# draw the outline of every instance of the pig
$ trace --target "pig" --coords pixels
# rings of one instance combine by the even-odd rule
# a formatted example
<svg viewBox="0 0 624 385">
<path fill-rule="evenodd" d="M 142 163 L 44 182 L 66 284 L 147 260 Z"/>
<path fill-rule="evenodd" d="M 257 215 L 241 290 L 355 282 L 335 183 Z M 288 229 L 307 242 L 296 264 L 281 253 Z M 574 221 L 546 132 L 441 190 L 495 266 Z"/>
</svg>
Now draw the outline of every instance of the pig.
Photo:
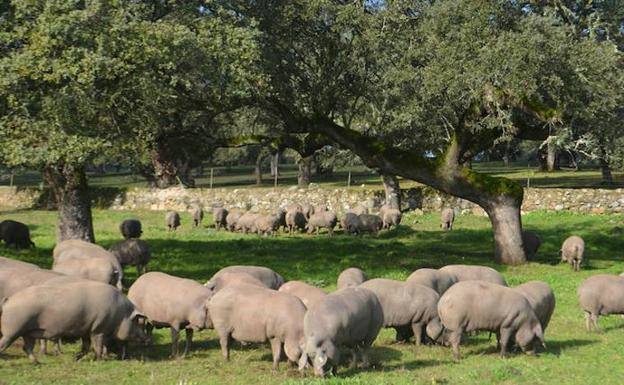
<svg viewBox="0 0 624 385">
<path fill-rule="evenodd" d="M 301 281 L 288 281 L 282 285 L 279 289 L 280 292 L 288 293 L 295 296 L 301 300 L 305 306 L 308 310 L 312 305 L 327 295 L 327 293 L 321 289 Z"/>
<path fill-rule="evenodd" d="M 358 287 L 372 291 L 377 297 L 383 310 L 384 322 L 384 327 L 396 329 L 397 340 L 407 340 L 410 336 L 414 335 L 416 345 L 420 345 L 425 334 L 433 341 L 439 340 L 443 330 L 438 316 L 437 305 L 440 297 L 438 293 L 431 288 L 415 283 L 384 279 L 372 279 L 363 283 Z"/>
<path fill-rule="evenodd" d="M 340 273 L 337 279 L 337 288 L 338 290 L 349 287 L 354 287 L 358 286 L 364 282 L 368 280 L 368 278 L 364 271 L 358 268 L 352 267 L 344 270 Z"/>
<path fill-rule="evenodd" d="M 185 357 L 189 352 L 194 331 L 202 330 L 211 326 L 208 310 L 208 304 L 213 295 L 212 291 L 199 283 L 189 279 L 181 278 L 158 272 L 149 272 L 138 278 L 128 291 L 128 298 L 140 312 L 146 316 L 148 321 L 148 336 L 151 336 L 152 327 L 160 328 L 167 327 L 171 329 L 172 340 L 171 357 L 179 357 L 178 343 L 180 330 L 185 329 L 186 343 L 183 353 Z"/>
<path fill-rule="evenodd" d="M 150 251 L 149 245 L 145 241 L 138 239 L 128 239 L 114 244 L 109 250 L 117 259 L 122 267 L 129 266 L 136 266 L 138 276 L 147 272 L 147 266 L 152 257 Z"/>
<path fill-rule="evenodd" d="M 441 228 L 444 230 L 452 230 L 453 222 L 454 224 L 455 215 L 454 210 L 451 208 L 444 208 L 441 212 Z"/>
<path fill-rule="evenodd" d="M 176 231 L 179 226 L 181 225 L 180 216 L 176 211 L 168 211 L 165 216 L 165 222 L 168 230 L 171 231 Z"/>
<path fill-rule="evenodd" d="M 537 233 L 530 231 L 522 231 L 522 238 L 525 252 L 527 259 L 532 259 L 535 257 L 538 250 L 542 243 L 540 238 Z"/>
<path fill-rule="evenodd" d="M 351 368 L 357 366 L 357 352 L 361 353 L 362 362 L 364 367 L 368 367 L 368 358 L 367 351 L 377 336 L 384 323 L 384 316 L 382 306 L 376 295 L 371 290 L 357 287 L 355 288 L 346 288 L 329 294 L 321 300 L 312 305 L 305 315 L 303 327 L 305 336 L 305 354 L 312 361 L 315 374 L 323 378 L 331 367 L 331 373 L 335 374 L 340 360 L 339 348 L 344 347 L 351 349 L 353 358 Z M 298 363 L 301 371 L 307 363 L 302 360 Z"/>
<path fill-rule="evenodd" d="M 362 233 L 367 232 L 376 235 L 382 227 L 383 222 L 379 216 L 372 214 L 361 214 L 358 216 L 360 224 L 359 224 L 358 233 Z"/>
<path fill-rule="evenodd" d="M 284 231 L 287 227 L 286 220 L 286 212 L 287 211 L 282 208 L 278 208 L 273 214 L 278 217 L 278 231 L 281 227 Z"/>
<path fill-rule="evenodd" d="M 422 268 L 415 271 L 407 278 L 406 282 L 417 283 L 431 288 L 441 295 L 453 285 L 457 282 L 453 275 L 446 272 L 428 268 Z"/>
<path fill-rule="evenodd" d="M 390 229 L 392 227 L 396 227 L 400 224 L 402 217 L 401 211 L 397 209 L 387 208 L 381 213 L 382 223 L 382 228 L 386 229 Z"/>
<path fill-rule="evenodd" d="M 194 227 L 199 227 L 201 224 L 203 220 L 204 216 L 204 212 L 202 208 L 200 207 L 195 207 L 193 210 L 192 215 Z M 216 222 L 215 223 L 215 227 L 217 227 Z"/>
<path fill-rule="evenodd" d="M 123 268 L 115 256 L 100 246 L 81 240 L 66 240 L 57 244 L 53 251 L 53 263 L 52 270 L 66 274 L 80 277 L 110 284 L 122 291 Z"/>
<path fill-rule="evenodd" d="M 482 281 L 466 281 L 459 282 L 448 289 L 440 299 L 438 305 L 438 313 L 446 332 L 446 337 L 452 346 L 455 360 L 460 360 L 459 347 L 463 333 L 481 330 L 496 332 L 500 342 L 501 356 L 506 356 L 508 347 L 515 341 L 526 354 L 534 354 L 535 350 L 534 342 L 539 342 L 544 346 L 543 330 L 539 321 L 528 300 L 521 294 L 510 288 L 493 283 Z"/>
<path fill-rule="evenodd" d="M 314 213 L 318 213 L 326 211 L 328 211 L 327 205 L 321 204 L 319 205 L 314 206 Z"/>
<path fill-rule="evenodd" d="M 306 227 L 307 221 L 305 216 L 302 211 L 298 210 L 287 211 L 285 218 L 286 223 L 288 231 L 292 234 L 296 230 L 302 231 Z"/>
<path fill-rule="evenodd" d="M 236 226 L 236 230 L 241 231 L 246 234 L 248 232 L 256 232 L 255 226 L 255 222 L 257 218 L 258 218 L 260 214 L 252 212 L 247 212 L 241 216 L 238 220 Z"/>
<path fill-rule="evenodd" d="M 545 332 L 555 308 L 556 303 L 554 293 L 551 287 L 547 283 L 540 281 L 531 281 L 512 288 L 515 291 L 520 293 L 525 296 L 540 322 L 543 332 Z"/>
<path fill-rule="evenodd" d="M 283 277 L 274 271 L 266 267 L 246 265 L 234 265 L 223 268 L 213 275 L 207 283 L 207 286 L 212 287 L 216 286 L 215 279 L 226 273 L 240 273 L 247 274 L 255 278 L 268 288 L 276 290 L 284 283 Z"/>
<path fill-rule="evenodd" d="M 361 204 L 358 205 L 348 211 L 357 215 L 369 214 L 369 211 L 367 207 Z"/>
<path fill-rule="evenodd" d="M 226 229 L 232 232 L 236 230 L 238 221 L 243 214 L 242 212 L 236 211 L 232 211 L 234 212 L 229 212 L 226 217 Z"/>
<path fill-rule="evenodd" d="M 310 204 L 308 204 L 306 203 L 301 205 L 302 210 L 301 210 L 307 220 L 315 213 L 314 208 L 315 207 Z"/>
<path fill-rule="evenodd" d="M 263 235 L 261 234 L 275 236 L 280 225 L 280 216 L 273 214 L 271 215 L 261 215 L 257 216 L 254 223 L 254 227 L 258 235 Z"/>
<path fill-rule="evenodd" d="M 492 268 L 486 266 L 470 265 L 448 265 L 439 269 L 439 271 L 447 273 L 457 282 L 469 280 L 479 280 L 498 284 L 504 286 L 508 286 L 503 276 L 499 272 Z"/>
<path fill-rule="evenodd" d="M 306 226 L 308 233 L 312 233 L 316 230 L 318 236 L 320 228 L 327 228 L 329 236 L 332 236 L 334 227 L 336 226 L 337 220 L 335 213 L 328 211 L 322 211 L 324 212 L 316 213 L 311 215 Z"/>
<path fill-rule="evenodd" d="M 120 231 L 124 239 L 140 238 L 142 234 L 142 225 L 140 221 L 135 219 L 125 219 L 120 225 Z"/>
<path fill-rule="evenodd" d="M 304 341 L 303 324 L 306 307 L 297 297 L 286 293 L 250 285 L 241 284 L 224 288 L 214 295 L 209 305 L 209 313 L 215 330 L 218 334 L 224 360 L 229 360 L 230 339 L 242 342 L 270 342 L 273 356 L 273 370 L 277 370 L 283 349 L 289 361 L 296 363 L 301 360 L 307 361 L 307 357 L 302 354 Z"/>
<path fill-rule="evenodd" d="M 14 247 L 17 249 L 21 249 L 35 247 L 35 245 L 30 238 L 30 232 L 28 226 L 20 222 L 9 220 L 0 221 L 0 240 L 4 241 L 6 247 Z"/>
<path fill-rule="evenodd" d="M 341 219 L 340 224 L 345 234 L 358 234 L 362 225 L 362 224 L 358 215 L 353 213 L 348 212 L 343 215 Z"/>
<path fill-rule="evenodd" d="M 51 279 L 64 276 L 63 274 L 49 270 L 36 268 L 28 268 L 18 267 L 16 268 L 6 268 L 0 269 L 0 303 L 12 295 L 26 288 L 41 284 Z"/>
<path fill-rule="evenodd" d="M 29 263 L 0 256 L 0 269 L 7 268 L 13 268 L 32 269 L 36 269 L 40 268 L 36 265 Z"/>
<path fill-rule="evenodd" d="M 37 362 L 33 349 L 37 338 L 45 339 L 82 338 L 82 349 L 77 358 L 78 360 L 88 353 L 89 349 L 93 345 L 96 360 L 102 358 L 105 344 L 113 340 L 119 340 L 124 342 L 121 355 L 125 357 L 125 341 L 132 340 L 143 342 L 147 340 L 142 328 L 143 316 L 124 295 L 110 286 L 99 282 L 79 280 L 73 282 L 49 283 L 30 287 L 20 291 L 9 298 L 2 306 L 0 352 L 5 351 L 19 336 L 24 338 L 24 350 L 32 362 Z"/>
<path fill-rule="evenodd" d="M 215 293 L 224 288 L 228 286 L 244 284 L 253 285 L 265 288 L 267 287 L 264 283 L 248 273 L 238 272 L 233 271 L 228 273 L 227 271 L 220 274 L 214 278 L 205 283 L 204 286 L 205 286 Z"/>
<path fill-rule="evenodd" d="M 580 305 L 585 314 L 586 325 L 587 331 L 591 331 L 593 323 L 594 330 L 599 332 L 598 319 L 599 315 L 620 314 L 624 314 L 624 277 L 610 274 L 598 274 L 588 278 L 578 287 L 578 294 Z"/>
<path fill-rule="evenodd" d="M 230 213 L 227 209 L 220 207 L 216 207 L 218 208 L 213 208 L 213 222 L 216 230 L 223 228 L 229 228 L 228 218 Z M 233 213 L 231 219 L 234 219 L 239 213 L 235 214 Z M 237 219 L 241 217 L 239 214 Z"/>
<path fill-rule="evenodd" d="M 580 271 L 580 264 L 582 263 L 585 247 L 585 243 L 583 239 L 577 236 L 569 236 L 563 243 L 560 251 L 561 261 L 569 263 L 572 267 L 574 271 Z"/>
</svg>

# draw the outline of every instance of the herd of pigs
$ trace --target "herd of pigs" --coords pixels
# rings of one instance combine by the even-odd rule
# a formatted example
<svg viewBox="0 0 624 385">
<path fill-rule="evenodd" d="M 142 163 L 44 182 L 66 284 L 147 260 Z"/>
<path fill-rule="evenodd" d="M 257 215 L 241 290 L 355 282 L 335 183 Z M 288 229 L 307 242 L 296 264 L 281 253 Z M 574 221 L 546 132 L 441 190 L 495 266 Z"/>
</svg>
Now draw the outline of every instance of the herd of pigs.
<svg viewBox="0 0 624 385">
<path fill-rule="evenodd" d="M 107 250 L 97 245 L 79 240 L 68 240 L 58 243 L 54 249 L 52 270 L 0 256 L 0 353 L 19 338 L 23 338 L 23 349 L 33 362 L 37 362 L 34 351 L 38 339 L 45 355 L 47 340 L 54 341 L 59 354 L 62 341 L 82 340 L 82 348 L 76 359 L 81 358 L 93 348 L 96 360 L 112 352 L 124 359 L 129 341 L 147 344 L 151 342 L 153 328 L 170 328 L 172 337 L 171 356 L 179 356 L 179 334 L 184 329 L 186 341 L 183 354 L 189 353 L 194 331 L 210 328 L 216 330 L 224 359 L 228 360 L 232 340 L 244 343 L 270 343 L 275 371 L 283 355 L 302 371 L 311 366 L 316 375 L 335 374 L 340 361 L 340 351 L 347 349 L 352 353 L 351 367 L 369 365 L 368 350 L 382 328 L 395 328 L 397 341 L 414 340 L 415 344 L 441 344 L 452 347 L 454 359 L 460 359 L 459 347 L 466 332 L 489 331 L 495 335 L 502 356 L 517 346 L 526 354 L 534 354 L 539 347 L 545 347 L 544 334 L 555 308 L 555 296 L 550 286 L 543 281 L 533 281 L 511 288 L 500 273 L 490 267 L 473 265 L 449 265 L 438 269 L 424 268 L 416 270 L 404 281 L 379 278 L 368 279 L 364 271 L 354 267 L 344 270 L 337 278 L 337 290 L 330 293 L 301 281 L 286 281 L 276 272 L 263 266 L 231 266 L 221 269 L 204 284 L 160 272 L 146 272 L 151 257 L 147 243 L 141 239 L 141 221 L 130 219 L 121 223 L 120 230 L 125 239 Z M 261 215 L 218 209 L 213 212 L 215 225 L 233 230 L 273 233 L 283 226 L 286 230 L 326 228 L 331 235 L 337 216 L 325 209 L 296 205 L 269 215 Z M 579 302 L 586 316 L 586 329 L 598 328 L 598 316 L 624 313 L 624 276 L 600 274 L 586 279 L 578 289 Z M 401 214 L 383 207 L 373 226 L 366 212 L 347 213 L 341 222 L 345 233 L 375 232 L 384 227 L 397 226 Z M 9 246 L 32 247 L 27 225 L 13 221 L 2 221 L 0 225 L 0 238 Z M 583 239 L 574 236 L 564 240 L 560 257 L 578 271 L 585 249 Z M 139 276 L 123 295 L 123 268 L 128 265 L 136 266 Z M 527 253 L 534 254 L 541 243 L 536 233 L 526 232 L 523 236 Z M 167 227 L 174 231 L 180 224 L 180 214 L 168 212 L 165 219 Z M 454 217 L 451 210 L 443 210 L 441 227 L 450 231 Z M 204 213 L 197 209 L 193 215 L 196 226 L 201 223 Z"/>
</svg>

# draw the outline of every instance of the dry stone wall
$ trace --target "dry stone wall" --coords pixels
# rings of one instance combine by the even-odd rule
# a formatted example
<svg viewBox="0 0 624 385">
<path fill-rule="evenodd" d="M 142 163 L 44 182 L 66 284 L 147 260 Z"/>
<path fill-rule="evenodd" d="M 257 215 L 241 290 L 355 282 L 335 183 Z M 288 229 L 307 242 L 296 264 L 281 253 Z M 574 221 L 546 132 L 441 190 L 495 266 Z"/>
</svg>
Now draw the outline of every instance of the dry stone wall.
<svg viewBox="0 0 624 385">
<path fill-rule="evenodd" d="M 92 192 L 93 202 L 96 207 L 120 210 L 189 210 L 197 204 L 207 208 L 219 206 L 266 211 L 295 202 L 306 202 L 314 205 L 325 204 L 328 208 L 337 212 L 343 212 L 359 204 L 363 204 L 373 209 L 383 204 L 384 196 L 383 190 L 360 187 L 328 189 L 313 185 L 307 189 L 300 189 L 296 187 L 270 188 L 210 189 L 189 189 L 175 188 L 163 189 L 133 188 L 128 190 L 107 188 L 103 189 L 94 188 Z M 524 212 L 540 210 L 555 211 L 570 211 L 596 214 L 624 212 L 624 189 L 537 189 L 531 188 L 525 190 L 525 197 L 523 207 Z M 445 206 L 457 207 L 463 213 L 485 214 L 480 208 L 469 202 L 423 187 L 402 190 L 402 200 L 404 208 L 422 212 L 438 211 Z M 30 188 L 0 187 L 0 211 L 34 208 L 53 208 L 53 202 L 50 198 L 49 191 Z"/>
</svg>

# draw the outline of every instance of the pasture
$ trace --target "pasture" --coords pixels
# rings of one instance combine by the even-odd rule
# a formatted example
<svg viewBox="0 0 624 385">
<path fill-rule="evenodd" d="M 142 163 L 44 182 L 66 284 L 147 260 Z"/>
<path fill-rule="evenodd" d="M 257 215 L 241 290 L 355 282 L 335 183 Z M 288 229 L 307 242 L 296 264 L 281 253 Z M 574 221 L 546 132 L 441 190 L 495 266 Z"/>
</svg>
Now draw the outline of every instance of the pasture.
<svg viewBox="0 0 624 385">
<path fill-rule="evenodd" d="M 267 237 L 217 232 L 210 228 L 210 217 L 199 229 L 192 228 L 190 215 L 183 212 L 181 229 L 174 233 L 165 231 L 163 212 L 123 212 L 94 210 L 94 221 L 97 243 L 107 247 L 121 238 L 117 227 L 124 218 L 135 217 L 143 222 L 144 238 L 151 245 L 153 257 L 148 270 L 165 272 L 203 282 L 222 267 L 234 264 L 265 265 L 282 274 L 286 280 L 300 279 L 329 290 L 335 289 L 335 280 L 341 270 L 350 266 L 359 266 L 371 277 L 405 279 L 414 269 L 458 263 L 490 265 L 502 272 L 510 286 L 537 279 L 547 281 L 555 291 L 557 306 L 546 334 L 547 349 L 535 357 L 515 353 L 505 360 L 499 357 L 494 339 L 488 342 L 487 333 L 471 338 L 461 346 L 462 360 L 455 364 L 450 348 L 439 346 L 415 346 L 411 344 L 394 344 L 394 330 L 383 330 L 371 350 L 372 367 L 366 370 L 341 367 L 337 376 L 325 380 L 315 379 L 310 371 L 303 376 L 283 361 L 277 374 L 271 371 L 271 354 L 268 345 L 234 345 L 230 362 L 223 362 L 216 334 L 211 330 L 196 333 L 191 354 L 184 359 L 172 360 L 168 358 L 170 337 L 167 329 L 158 330 L 153 347 L 132 347 L 129 360 L 121 362 L 111 358 L 95 363 L 92 353 L 77 363 L 73 358 L 80 344 L 63 344 L 63 355 L 40 357 L 41 365 L 33 366 L 21 350 L 19 341 L 0 357 L 0 384 L 133 384 L 310 384 L 314 383 L 347 384 L 621 384 L 624 371 L 624 319 L 617 316 L 603 317 L 600 321 L 603 333 L 586 333 L 575 290 L 583 279 L 598 273 L 621 273 L 624 269 L 624 235 L 613 228 L 623 227 L 624 216 L 600 216 L 537 212 L 523 216 L 524 228 L 538 232 L 544 241 L 536 260 L 521 266 L 513 267 L 494 265 L 491 259 L 493 245 L 488 218 L 466 215 L 459 216 L 451 233 L 439 229 L 439 216 L 435 214 L 420 216 L 407 213 L 400 227 L 373 237 L 286 235 Z M 29 224 L 37 249 L 17 251 L 0 249 L 0 254 L 50 268 L 54 243 L 56 213 L 51 211 L 0 212 L 0 219 L 13 219 Z M 587 242 L 586 261 L 580 273 L 574 273 L 568 265 L 558 264 L 558 250 L 562 241 L 570 234 L 581 235 Z M 125 287 L 129 286 L 136 277 L 135 269 L 127 267 Z"/>
</svg>

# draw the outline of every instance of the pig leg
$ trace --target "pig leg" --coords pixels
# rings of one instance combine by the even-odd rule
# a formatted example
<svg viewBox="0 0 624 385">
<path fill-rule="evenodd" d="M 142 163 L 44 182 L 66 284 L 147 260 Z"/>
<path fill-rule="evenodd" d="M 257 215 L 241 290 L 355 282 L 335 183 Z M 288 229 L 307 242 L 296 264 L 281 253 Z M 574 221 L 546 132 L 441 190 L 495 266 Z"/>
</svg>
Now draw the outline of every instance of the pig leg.
<svg viewBox="0 0 624 385">
<path fill-rule="evenodd" d="M 171 334 L 172 344 L 171 349 L 172 347 L 171 357 L 173 358 L 178 357 L 179 351 L 179 345 L 178 347 L 179 341 L 179 330 L 176 328 L 172 327 L 171 330 Z"/>
<path fill-rule="evenodd" d="M 99 360 L 103 357 L 104 353 L 104 337 L 102 334 L 99 334 L 91 336 L 91 343 L 92 343 L 95 354 L 95 360 Z"/>
<path fill-rule="evenodd" d="M 26 354 L 33 364 L 38 364 L 38 362 L 34 354 L 34 348 L 36 344 L 36 339 L 32 337 L 30 337 L 24 336 L 23 338 L 24 342 L 23 349 Z"/>
<path fill-rule="evenodd" d="M 412 323 L 412 329 L 414 334 L 415 344 L 416 346 L 420 346 L 422 341 L 422 333 L 423 327 L 422 323 Z"/>
<path fill-rule="evenodd" d="M 59 338 L 54 341 L 55 345 L 54 355 L 58 355 L 62 354 L 61 345 L 61 339 Z"/>
<path fill-rule="evenodd" d="M 41 339 L 39 340 L 40 346 L 40 354 L 43 355 L 47 355 L 47 340 L 43 339 Z"/>
<path fill-rule="evenodd" d="M 273 363 L 272 370 L 277 372 L 282 352 L 282 344 L 279 338 L 274 338 L 270 340 L 270 341 L 272 352 L 273 359 Z"/>
<path fill-rule="evenodd" d="M 185 348 L 183 354 L 183 356 L 185 356 L 189 353 L 192 342 L 193 334 L 194 333 L 193 329 L 189 328 L 185 329 L 186 340 L 185 343 Z"/>
<path fill-rule="evenodd" d="M 76 354 L 75 359 L 77 361 L 83 358 L 89 351 L 91 347 L 91 339 L 88 337 L 82 337 L 82 344 L 81 351 Z"/>
<path fill-rule="evenodd" d="M 370 362 L 368 354 L 368 347 L 366 346 L 362 346 L 358 348 L 358 349 L 361 356 L 362 366 L 362 368 L 367 368 L 370 366 Z"/>
<path fill-rule="evenodd" d="M 585 320 L 586 328 L 588 332 L 591 332 L 591 323 L 590 314 L 589 312 L 585 312 Z"/>
<path fill-rule="evenodd" d="M 501 328 L 499 332 L 500 334 L 500 346 L 501 352 L 500 350 L 501 357 L 505 358 L 508 354 L 507 349 L 512 337 L 512 329 L 508 328 Z"/>
<path fill-rule="evenodd" d="M 453 351 L 454 359 L 457 361 L 461 360 L 460 359 L 460 354 L 459 347 L 463 330 L 460 327 L 460 329 L 453 331 L 450 332 L 448 338 L 450 344 L 451 344 Z"/>
<path fill-rule="evenodd" d="M 357 352 L 356 348 L 352 348 L 351 351 L 352 357 L 351 362 L 348 368 L 350 370 L 355 369 L 357 366 Z"/>
<path fill-rule="evenodd" d="M 595 331 L 599 333 L 601 332 L 601 330 L 598 325 L 598 314 L 591 313 L 590 318 L 593 324 L 594 328 Z"/>
<path fill-rule="evenodd" d="M 225 361 L 229 361 L 229 356 L 230 356 L 229 352 L 230 334 L 227 332 L 223 333 L 219 332 L 220 336 L 220 340 L 219 341 L 221 346 L 222 354 L 225 360 Z"/>
</svg>

